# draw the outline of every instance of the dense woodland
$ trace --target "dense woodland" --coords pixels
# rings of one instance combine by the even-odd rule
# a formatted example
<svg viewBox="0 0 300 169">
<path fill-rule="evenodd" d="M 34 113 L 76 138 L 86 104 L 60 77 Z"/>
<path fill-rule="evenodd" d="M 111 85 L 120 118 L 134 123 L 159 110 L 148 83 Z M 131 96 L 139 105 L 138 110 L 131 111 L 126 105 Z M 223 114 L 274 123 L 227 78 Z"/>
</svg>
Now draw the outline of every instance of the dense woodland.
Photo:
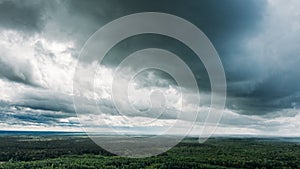
<svg viewBox="0 0 300 169">
<path fill-rule="evenodd" d="M 45 169 L 61 168 L 82 169 L 107 168 L 107 169 L 122 168 L 143 168 L 152 169 L 156 168 L 165 169 L 174 169 L 185 168 L 187 169 L 200 168 L 276 168 L 280 169 L 287 168 L 300 168 L 300 143 L 284 142 L 274 139 L 239 138 L 212 138 L 203 144 L 199 144 L 196 139 L 190 138 L 184 140 L 174 148 L 165 153 L 155 157 L 134 159 L 119 157 L 107 152 L 96 145 L 88 137 L 54 136 L 41 137 L 39 136 L 32 137 L 24 136 L 1 136 L 0 143 L 0 169 L 19 169 L 17 168 L 34 169 L 38 168 Z"/>
</svg>

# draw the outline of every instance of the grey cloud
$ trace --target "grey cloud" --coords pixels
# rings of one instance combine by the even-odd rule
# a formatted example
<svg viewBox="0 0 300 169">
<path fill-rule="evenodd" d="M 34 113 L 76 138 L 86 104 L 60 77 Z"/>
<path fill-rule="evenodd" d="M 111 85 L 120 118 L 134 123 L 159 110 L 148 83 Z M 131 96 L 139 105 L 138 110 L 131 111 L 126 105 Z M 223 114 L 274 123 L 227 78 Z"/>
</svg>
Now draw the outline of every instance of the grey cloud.
<svg viewBox="0 0 300 169">
<path fill-rule="evenodd" d="M 7 102 L 3 101 L 1 101 L 0 110 L 0 122 L 5 123 L 11 125 L 39 125 L 37 126 L 44 125 L 54 125 L 58 126 L 67 125 L 60 121 L 60 119 L 64 119 L 69 118 L 74 116 L 68 113 L 62 112 L 57 112 L 45 110 L 40 110 L 32 109 L 28 107 L 23 107 L 14 105 L 14 103 Z M 72 120 L 68 125 L 73 126 L 75 126 L 79 124 L 79 122 L 75 120 L 76 121 Z"/>
<path fill-rule="evenodd" d="M 2 78 L 15 82 L 33 86 L 38 87 L 39 85 L 36 81 L 35 77 L 34 79 L 33 71 L 31 68 L 32 66 L 28 60 L 18 60 L 11 56 L 8 56 L 0 51 L 0 54 L 3 56 L 0 56 L 0 78 Z"/>
<path fill-rule="evenodd" d="M 14 104 L 14 106 L 22 107 L 26 107 L 37 110 L 41 110 L 57 112 L 58 111 L 75 114 L 75 112 L 73 106 L 72 98 L 71 96 L 60 93 L 47 91 L 37 91 L 34 93 L 25 93 L 20 95 L 18 99 L 17 97 L 16 100 Z"/>
<path fill-rule="evenodd" d="M 93 0 L 86 2 L 71 0 L 67 1 L 58 1 L 50 3 L 45 3 L 45 12 L 43 13 L 46 22 L 45 26 L 44 33 L 49 39 L 72 40 L 77 42 L 78 51 L 89 37 L 102 26 L 107 23 L 122 16 L 139 12 L 147 12 L 151 11 L 160 12 L 164 12 L 177 15 L 186 19 L 193 23 L 206 33 L 219 51 L 228 53 L 229 46 L 237 45 L 238 43 L 237 38 L 241 38 L 244 33 L 249 34 L 258 27 L 259 19 L 261 17 L 263 9 L 265 5 L 265 1 L 249 1 L 227 0 L 222 6 L 218 0 L 209 1 L 205 0 L 197 1 L 188 1 L 176 0 L 171 2 L 166 0 L 160 1 L 146 1 L 130 0 L 126 1 L 118 0 L 99 0 L 101 1 Z M 159 46 L 161 47 L 168 46 L 168 41 Z M 134 47 L 138 49 L 144 43 L 137 45 Z"/>
<path fill-rule="evenodd" d="M 62 93 L 55 92 L 48 90 L 35 90 L 35 93 L 25 93 L 21 94 L 10 104 L 16 107 L 25 108 L 29 108 L 34 110 L 38 110 L 50 112 L 62 112 L 71 117 L 76 117 L 76 112 L 74 108 L 73 97 L 69 95 Z M 99 114 L 99 110 L 97 109 L 95 100 L 90 100 L 86 98 L 80 97 L 74 97 L 81 104 L 76 107 L 78 112 L 85 114 Z M 114 106 L 112 100 L 102 99 L 97 102 L 100 109 L 103 113 L 113 115 L 118 115 L 117 111 Z"/>
<path fill-rule="evenodd" d="M 260 114 L 271 113 L 280 109 L 293 108 L 299 108 L 300 99 L 300 83 L 298 66 L 300 62 L 299 58 L 300 54 L 300 50 L 286 50 L 282 49 L 284 45 L 283 43 L 288 44 L 292 44 L 300 42 L 300 38 L 291 38 L 286 40 L 280 44 L 264 44 L 268 42 L 261 42 L 261 45 L 267 45 L 270 47 L 259 46 L 251 51 L 244 52 L 244 56 L 236 57 L 232 57 L 232 68 L 227 68 L 230 72 L 227 77 L 234 79 L 229 81 L 228 90 L 231 95 L 230 99 L 228 99 L 228 106 L 231 108 L 236 107 L 235 109 L 240 110 L 241 113 L 250 114 Z M 281 34 L 287 34 L 290 36 L 296 37 L 298 36 L 291 33 L 282 31 Z M 279 50 L 279 52 L 272 53 L 261 51 L 264 50 Z M 240 62 L 234 62 L 239 59 L 243 61 Z M 263 37 L 269 40 L 270 37 Z M 266 40 L 262 38 L 261 41 Z"/>
<path fill-rule="evenodd" d="M 45 48 L 41 42 L 42 41 L 37 41 L 35 44 L 35 48 L 34 46 L 35 51 L 38 55 L 42 55 L 47 56 L 50 58 L 51 58 L 55 57 L 54 53 L 46 49 Z"/>
<path fill-rule="evenodd" d="M 148 69 L 141 72 L 136 76 L 135 76 L 133 80 L 137 85 L 136 87 L 139 88 L 151 88 L 155 87 L 164 88 L 168 88 L 169 86 L 173 86 L 173 87 L 177 86 L 177 84 L 175 80 L 167 73 L 156 69 Z"/>
<path fill-rule="evenodd" d="M 1 2 L 0 0 L 0 27 L 4 28 L 5 29 L 11 29 L 18 30 L 22 32 L 31 33 L 38 31 L 40 31 L 43 27 L 44 23 L 43 12 L 43 1 L 36 1 L 32 0 L 26 1 L 20 1 L 16 0 L 10 1 L 6 0 L 2 0 Z"/>
</svg>

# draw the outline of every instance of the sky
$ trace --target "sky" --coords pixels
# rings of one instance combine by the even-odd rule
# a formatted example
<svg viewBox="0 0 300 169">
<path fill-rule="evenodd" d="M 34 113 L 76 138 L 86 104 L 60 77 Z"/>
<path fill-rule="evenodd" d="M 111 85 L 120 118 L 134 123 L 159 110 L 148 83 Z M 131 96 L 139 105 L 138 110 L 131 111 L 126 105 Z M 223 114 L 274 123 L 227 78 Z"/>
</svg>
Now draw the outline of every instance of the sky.
<svg viewBox="0 0 300 169">
<path fill-rule="evenodd" d="M 190 67 L 196 78 L 201 96 L 201 102 L 199 106 L 200 115 L 196 121 L 201 125 L 209 109 L 210 97 L 210 81 L 204 66 L 190 49 L 179 41 L 165 36 L 149 34 L 131 37 L 120 42 L 107 54 L 102 63 L 94 63 L 98 67 L 95 79 L 96 92 L 87 86 L 85 96 L 80 96 L 81 106 L 75 110 L 73 100 L 76 95 L 73 91 L 73 83 L 74 73 L 76 68 L 88 69 L 84 58 L 78 60 L 82 47 L 92 34 L 102 26 L 113 20 L 126 15 L 141 12 L 162 12 L 172 14 L 188 20 L 204 32 L 214 46 L 222 62 L 226 76 L 227 84 L 227 95 L 226 104 L 223 115 L 215 134 L 234 134 L 300 136 L 300 80 L 299 76 L 300 52 L 300 2 L 296 0 L 250 0 L 246 1 L 234 0 L 192 0 L 188 1 L 178 0 L 171 1 L 163 0 L 140 1 L 136 0 L 91 0 L 87 1 L 65 0 L 44 1 L 40 0 L 0 0 L 0 130 L 44 130 L 67 131 L 83 131 L 76 112 L 81 120 L 91 122 L 83 125 L 87 128 L 97 128 L 97 131 L 106 131 L 107 124 L 121 131 L 129 131 L 135 133 L 158 132 L 171 126 L 175 123 L 179 110 L 188 115 L 192 113 L 190 107 L 193 103 L 192 99 L 182 99 L 180 92 L 185 92 L 192 97 L 194 92 L 190 89 L 180 89 L 175 80 L 168 74 L 158 70 L 150 69 L 140 73 L 133 79 L 133 83 L 128 87 L 131 93 L 128 97 L 134 108 L 141 112 L 127 112 L 126 116 L 131 119 L 130 123 L 123 119 L 116 108 L 112 99 L 111 86 L 115 70 L 124 58 L 135 51 L 151 47 L 166 49 L 176 54 Z M 151 104 L 159 106 L 163 103 L 167 104 L 167 111 L 161 115 L 154 111 L 147 111 Z M 175 131 L 179 133 L 189 121 L 181 118 Z M 160 91 L 151 95 L 157 103 L 149 103 L 149 92 Z M 94 108 L 90 103 L 97 101 L 98 109 Z M 164 103 L 160 98 L 160 93 L 165 96 Z M 199 131 L 195 129 L 191 133 L 196 135 Z M 145 125 L 144 121 L 151 121 L 156 120 Z M 125 87 L 120 82 L 118 87 Z M 122 73 L 130 75 L 130 71 Z"/>
</svg>

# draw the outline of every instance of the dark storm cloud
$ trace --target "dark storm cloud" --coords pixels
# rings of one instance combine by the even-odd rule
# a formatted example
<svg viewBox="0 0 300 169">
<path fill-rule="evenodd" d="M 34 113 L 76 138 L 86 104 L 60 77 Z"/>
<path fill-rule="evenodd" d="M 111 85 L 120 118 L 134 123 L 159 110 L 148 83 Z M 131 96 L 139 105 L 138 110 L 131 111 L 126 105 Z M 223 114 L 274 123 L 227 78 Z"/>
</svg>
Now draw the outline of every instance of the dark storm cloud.
<svg viewBox="0 0 300 169">
<path fill-rule="evenodd" d="M 61 31 L 55 33 L 60 33 L 61 37 L 57 37 L 55 38 L 72 37 L 78 42 L 80 48 L 87 39 L 97 30 L 102 26 L 107 23 L 122 16 L 139 12 L 164 12 L 176 15 L 188 20 L 203 30 L 217 47 L 218 51 L 224 52 L 228 49 L 226 46 L 232 44 L 237 38 L 241 38 L 244 33 L 249 34 L 258 28 L 260 18 L 265 5 L 265 1 L 250 1 L 228 0 L 221 2 L 217 0 L 210 0 L 190 1 L 176 0 L 171 2 L 167 0 L 141 1 L 137 0 L 128 0 L 124 1 L 120 0 L 91 0 L 87 2 L 83 1 L 70 0 L 66 1 L 61 1 L 48 12 L 48 18 L 51 18 L 51 22 L 55 22 L 57 24 L 55 28 Z M 168 46 L 168 42 L 166 42 L 160 47 Z M 135 45 L 134 48 L 138 49 L 140 45 Z"/>
<path fill-rule="evenodd" d="M 217 0 L 208 1 L 204 0 L 198 1 L 183 1 L 179 0 L 173 1 L 136 1 L 138 0 L 124 1 L 115 0 L 113 1 L 91 1 L 87 3 L 79 1 L 68 1 L 68 10 L 72 13 L 80 11 L 78 14 L 82 20 L 87 20 L 90 22 L 82 21 L 85 23 L 89 23 L 84 30 L 76 30 L 84 33 L 80 40 L 88 39 L 87 36 L 94 32 L 97 28 L 105 23 L 122 16 L 138 12 L 152 11 L 159 12 L 165 12 L 179 16 L 191 22 L 197 26 L 209 37 L 219 54 L 224 66 L 228 82 L 228 107 L 237 110 L 241 113 L 250 114 L 263 114 L 285 108 L 289 108 L 290 101 L 282 101 L 278 104 L 278 100 L 285 100 L 283 90 L 287 90 L 290 86 L 277 87 L 277 83 L 271 83 L 275 80 L 271 76 L 262 83 L 258 79 L 263 70 L 259 67 L 252 66 L 257 62 L 250 56 L 256 54 L 255 52 L 251 53 L 244 48 L 244 44 L 247 38 L 255 36 L 261 31 L 264 13 L 265 11 L 266 1 L 250 1 L 228 0 L 221 2 Z M 103 64 L 113 67 L 117 66 L 124 58 L 133 52 L 145 48 L 154 47 L 166 49 L 181 57 L 192 69 L 197 79 L 201 91 L 210 91 L 210 85 L 208 76 L 203 64 L 198 60 L 197 56 L 182 43 L 167 37 L 149 34 L 132 37 L 125 40 L 114 47 L 103 61 Z M 149 85 L 158 85 L 160 84 L 144 83 L 144 87 L 149 87 Z M 275 78 L 277 82 L 284 83 L 283 81 Z"/>
<path fill-rule="evenodd" d="M 238 92 L 236 90 L 234 96 L 228 99 L 229 107 L 238 111 L 245 114 L 254 114 L 258 115 L 268 113 L 275 111 L 278 111 L 282 109 L 286 109 L 299 108 L 300 98 L 300 81 L 298 77 L 297 68 L 290 65 L 289 71 L 279 71 L 266 77 L 263 81 L 257 82 L 253 88 L 242 92 L 242 90 Z M 246 86 L 249 84 L 243 84 Z"/>
<path fill-rule="evenodd" d="M 244 48 L 243 44 L 246 39 L 259 33 L 263 20 L 262 20 L 265 9 L 266 1 L 246 1 L 228 0 L 224 2 L 212 0 L 214 1 L 172 1 L 172 4 L 168 1 L 151 1 L 150 3 L 133 1 L 126 2 L 122 1 L 113 1 L 119 6 L 127 10 L 120 10 L 116 15 L 121 14 L 123 15 L 138 12 L 150 11 L 167 12 L 185 18 L 200 28 L 210 39 L 217 50 L 224 65 L 225 71 L 227 76 L 229 93 L 228 91 L 229 98 L 233 97 L 227 105 L 232 108 L 232 104 L 240 104 L 240 109 L 249 109 L 245 111 L 239 111 L 242 113 L 253 111 L 257 113 L 266 111 L 260 111 L 261 107 L 255 100 L 260 99 L 260 95 L 252 99 L 246 96 L 242 96 L 242 101 L 240 101 L 237 95 L 243 95 L 251 93 L 250 84 L 255 88 L 258 86 L 257 81 L 249 84 L 241 83 L 247 80 L 251 81 L 256 79 L 261 70 L 250 65 L 251 61 L 251 56 Z M 148 34 L 150 35 L 141 35 L 129 38 L 121 42 L 117 45 L 108 54 L 102 63 L 110 66 L 115 67 L 128 55 L 138 50 L 151 47 L 154 48 L 161 48 L 169 50 L 182 58 L 192 69 L 197 79 L 201 91 L 210 91 L 210 85 L 208 76 L 203 64 L 199 60 L 197 56 L 183 44 L 171 38 L 167 37 Z M 144 87 L 149 87 L 153 83 L 145 84 L 144 82 Z M 271 102 L 268 111 L 272 110 Z M 240 63 L 241 59 L 245 63 Z M 257 109 L 253 108 L 257 105 Z M 285 106 L 280 107 L 285 109 Z"/>
<path fill-rule="evenodd" d="M 0 27 L 7 29 L 13 29 L 21 31 L 25 31 L 26 33 L 31 32 L 39 31 L 42 29 L 44 20 L 43 19 L 43 1 L 36 0 L 38 1 L 31 0 L 27 1 L 7 0 L 1 0 L 0 3 Z"/>
</svg>

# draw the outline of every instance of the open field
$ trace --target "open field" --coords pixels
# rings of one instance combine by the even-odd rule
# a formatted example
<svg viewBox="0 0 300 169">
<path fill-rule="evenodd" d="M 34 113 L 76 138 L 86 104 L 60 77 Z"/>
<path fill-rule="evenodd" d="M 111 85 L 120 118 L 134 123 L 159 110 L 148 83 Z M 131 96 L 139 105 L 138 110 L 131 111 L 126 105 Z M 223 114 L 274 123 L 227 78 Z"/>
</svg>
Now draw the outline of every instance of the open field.
<svg viewBox="0 0 300 169">
<path fill-rule="evenodd" d="M 88 138 L 83 136 L 59 136 L 52 135 L 48 136 L 1 136 L 0 143 L 0 169 L 7 169 L 30 168 L 75 168 L 87 169 L 94 168 L 146 168 L 150 169 L 155 168 L 167 169 L 186 168 L 186 169 L 197 168 L 281 168 L 300 168 L 300 144 L 294 139 L 264 138 L 212 138 L 203 144 L 199 144 L 196 139 L 192 138 L 185 139 L 175 147 L 165 153 L 155 157 L 148 158 L 132 159 L 119 157 L 107 152 L 96 145 Z"/>
</svg>

